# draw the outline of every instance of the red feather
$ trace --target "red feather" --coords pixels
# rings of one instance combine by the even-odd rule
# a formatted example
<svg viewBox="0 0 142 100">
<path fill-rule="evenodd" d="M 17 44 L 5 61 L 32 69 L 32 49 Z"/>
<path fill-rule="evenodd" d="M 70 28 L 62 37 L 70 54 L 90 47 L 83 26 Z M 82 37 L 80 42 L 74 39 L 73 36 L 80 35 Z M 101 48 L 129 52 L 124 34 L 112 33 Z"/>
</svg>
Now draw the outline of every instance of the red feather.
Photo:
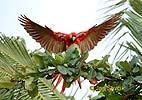
<svg viewBox="0 0 142 100">
<path fill-rule="evenodd" d="M 50 51 L 56 53 L 65 51 L 70 45 L 74 43 L 79 45 L 80 49 L 81 49 L 82 53 L 89 51 L 95 47 L 100 40 L 104 38 L 109 32 L 116 24 L 117 21 L 119 20 L 120 14 L 116 14 L 108 20 L 101 24 L 97 26 L 95 26 L 86 31 L 76 34 L 73 32 L 70 34 L 66 34 L 59 32 L 55 32 L 48 28 L 47 26 L 43 27 L 32 21 L 28 18 L 25 16 L 23 16 L 19 17 L 19 21 L 20 21 L 22 26 L 24 26 L 24 28 L 35 40 L 41 44 L 41 46 Z M 70 39 L 73 37 L 75 37 L 75 40 L 73 41 Z"/>
<path fill-rule="evenodd" d="M 111 18 L 103 23 L 97 26 L 95 26 L 84 32 L 81 32 L 77 34 L 77 37 L 75 42 L 78 41 L 78 37 L 80 41 L 79 40 L 79 44 L 78 44 L 82 52 L 86 52 L 89 51 L 95 47 L 93 46 L 96 46 L 98 42 L 106 36 L 112 29 L 116 24 L 118 21 L 120 17 L 120 16 L 119 12 L 118 14 L 116 14 Z"/>
<path fill-rule="evenodd" d="M 66 34 L 59 32 L 53 32 L 52 30 L 45 26 L 46 27 L 43 27 L 32 21 L 28 18 L 25 16 L 20 15 L 22 16 L 17 19 L 20 21 L 22 26 L 24 26 L 24 28 L 33 38 L 34 39 L 41 44 L 41 46 L 50 51 L 55 53 L 62 52 L 66 50 L 65 46 L 65 42 L 64 39 L 66 35 Z"/>
</svg>

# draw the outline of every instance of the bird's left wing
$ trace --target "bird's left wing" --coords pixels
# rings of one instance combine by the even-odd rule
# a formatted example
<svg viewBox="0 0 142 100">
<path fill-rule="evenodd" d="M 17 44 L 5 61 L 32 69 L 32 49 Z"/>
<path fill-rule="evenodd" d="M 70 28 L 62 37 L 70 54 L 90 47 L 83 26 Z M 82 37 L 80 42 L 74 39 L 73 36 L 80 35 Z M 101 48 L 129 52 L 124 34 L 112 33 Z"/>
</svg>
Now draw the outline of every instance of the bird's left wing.
<svg viewBox="0 0 142 100">
<path fill-rule="evenodd" d="M 111 29 L 115 26 L 117 22 L 120 18 L 120 13 L 118 13 L 116 14 L 108 20 L 101 24 L 97 26 L 95 26 L 91 28 L 87 31 L 78 33 L 77 35 L 77 39 L 81 40 L 80 41 L 80 43 L 78 44 L 82 52 L 83 53 L 89 51 L 95 47 L 93 46 L 96 46 L 99 41 L 105 37 L 105 35 L 107 35 Z"/>
<path fill-rule="evenodd" d="M 43 27 L 36 23 L 32 21 L 28 18 L 25 16 L 20 15 L 22 16 L 18 19 L 21 23 L 21 24 L 30 36 L 32 36 L 33 40 L 34 39 L 41 44 L 41 46 L 50 51 L 54 53 L 62 52 L 66 50 L 65 48 L 65 44 L 64 40 L 65 34 L 63 33 L 57 32 L 53 32 L 52 30 L 45 26 L 46 27 Z"/>
</svg>

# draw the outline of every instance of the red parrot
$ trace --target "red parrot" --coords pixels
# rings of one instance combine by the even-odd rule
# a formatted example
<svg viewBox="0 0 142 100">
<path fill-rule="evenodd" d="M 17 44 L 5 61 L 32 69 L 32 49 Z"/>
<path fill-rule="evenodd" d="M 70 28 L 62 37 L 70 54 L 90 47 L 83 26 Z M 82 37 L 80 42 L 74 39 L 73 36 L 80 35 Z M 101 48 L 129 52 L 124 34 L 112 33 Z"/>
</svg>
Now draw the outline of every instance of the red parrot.
<svg viewBox="0 0 142 100">
<path fill-rule="evenodd" d="M 70 45 L 75 43 L 76 44 L 78 45 L 82 52 L 83 53 L 89 51 L 95 47 L 93 46 L 96 46 L 98 42 L 99 41 L 107 35 L 110 30 L 115 26 L 120 16 L 120 14 L 115 14 L 113 17 L 101 24 L 97 26 L 95 26 L 86 31 L 80 32 L 77 34 L 74 32 L 67 34 L 59 32 L 55 32 L 48 28 L 47 26 L 43 27 L 36 23 L 31 20 L 25 16 L 23 16 L 19 17 L 19 21 L 23 22 L 20 24 L 25 27 L 24 28 L 33 38 L 34 39 L 41 44 L 41 46 L 50 51 L 54 53 L 62 52 L 66 50 Z"/>
<path fill-rule="evenodd" d="M 79 47 L 82 53 L 89 51 L 94 48 L 101 39 L 103 39 L 116 24 L 120 17 L 120 13 L 117 13 L 109 19 L 101 24 L 96 26 L 94 26 L 86 31 L 80 32 L 77 34 L 74 32 L 69 33 L 71 34 L 67 34 L 60 32 L 55 32 L 48 28 L 47 26 L 43 27 L 36 23 L 31 20 L 24 15 L 24 16 L 21 15 L 18 20 L 22 23 L 21 24 L 30 36 L 34 39 L 41 44 L 41 46 L 48 50 L 49 51 L 54 52 L 52 53 L 57 53 L 61 52 L 66 51 L 67 48 L 72 44 L 77 44 Z M 55 87 L 60 83 L 62 79 L 62 75 L 60 74 L 56 74 L 54 75 L 53 76 L 53 83 L 58 77 L 58 80 L 55 86 Z M 62 90 L 61 92 L 63 92 L 65 89 L 64 85 L 65 81 L 64 79 Z M 95 80 L 90 83 L 95 83 L 96 85 L 96 80 Z M 80 79 L 77 79 L 79 84 L 80 86 Z"/>
</svg>

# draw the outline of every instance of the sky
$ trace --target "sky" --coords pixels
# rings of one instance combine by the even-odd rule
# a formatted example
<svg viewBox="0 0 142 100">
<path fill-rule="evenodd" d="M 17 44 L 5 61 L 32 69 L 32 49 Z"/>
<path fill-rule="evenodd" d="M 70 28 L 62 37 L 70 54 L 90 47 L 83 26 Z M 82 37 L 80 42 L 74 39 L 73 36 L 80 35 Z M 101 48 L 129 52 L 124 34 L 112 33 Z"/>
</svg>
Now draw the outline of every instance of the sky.
<svg viewBox="0 0 142 100">
<path fill-rule="evenodd" d="M 26 16 L 35 22 L 43 26 L 45 25 L 52 29 L 53 31 L 66 33 L 68 34 L 71 32 L 78 32 L 85 31 L 97 24 L 102 22 L 102 18 L 103 18 L 105 14 L 103 16 L 100 10 L 102 7 L 103 9 L 105 5 L 107 0 L 61 0 L 2 0 L 0 4 L 0 32 L 1 32 L 9 36 L 20 36 L 24 38 L 26 40 L 27 44 L 27 48 L 31 50 L 32 51 L 36 49 L 41 48 L 40 47 L 39 43 L 36 43 L 26 32 L 20 24 L 18 20 L 18 18 L 21 14 Z M 99 45 L 95 47 L 95 49 L 90 52 L 94 55 L 96 52 L 96 54 L 100 53 L 99 55 L 95 55 L 95 56 L 100 58 L 104 55 L 103 52 L 102 54 L 103 48 L 101 52 L 99 51 L 101 50 L 96 48 L 101 48 L 99 46 Z M 113 2 L 110 3 L 113 4 L 114 2 L 113 0 Z M 116 1 L 120 1 L 118 0 L 114 0 Z M 94 59 L 92 58 L 90 57 L 90 59 Z M 108 1 L 112 1 L 110 0 L 108 0 Z M 101 43 L 100 41 L 99 44 Z"/>
<path fill-rule="evenodd" d="M 32 20 L 37 23 L 43 26 L 45 25 L 52 29 L 53 31 L 66 33 L 68 34 L 71 32 L 79 32 L 87 30 L 97 24 L 102 22 L 102 18 L 106 15 L 104 13 L 102 16 L 102 13 L 100 9 L 104 7 L 105 6 L 107 2 L 106 1 L 108 0 L 2 0 L 0 4 L 0 32 L 9 36 L 19 36 L 23 37 L 26 41 L 27 45 L 27 48 L 32 51 L 36 49 L 41 48 L 40 47 L 39 43 L 36 43 L 26 32 L 20 24 L 18 20 L 18 16 L 20 16 L 20 14 L 25 15 Z M 95 49 L 90 52 L 89 60 L 94 59 L 94 57 L 97 59 L 102 57 L 106 53 L 102 51 L 104 50 L 103 46 L 102 47 L 103 42 L 100 42 L 95 48 Z M 85 87 L 75 95 L 76 99 L 76 100 L 80 100 L 84 94 L 85 93 L 89 90 L 87 82 L 83 82 L 83 83 Z M 114 1 L 110 0 L 113 5 Z M 83 93 L 79 93 L 83 91 L 85 92 Z M 120 0 L 115 0 L 115 1 L 119 1 Z M 87 98 L 83 99 L 87 100 Z"/>
</svg>

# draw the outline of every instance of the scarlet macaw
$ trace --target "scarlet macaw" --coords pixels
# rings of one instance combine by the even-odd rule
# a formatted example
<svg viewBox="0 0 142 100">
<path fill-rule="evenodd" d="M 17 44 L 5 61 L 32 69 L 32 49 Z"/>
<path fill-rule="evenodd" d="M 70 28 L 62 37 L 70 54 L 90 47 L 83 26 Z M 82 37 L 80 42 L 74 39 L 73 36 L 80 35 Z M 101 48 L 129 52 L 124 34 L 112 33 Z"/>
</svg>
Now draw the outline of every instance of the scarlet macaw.
<svg viewBox="0 0 142 100">
<path fill-rule="evenodd" d="M 60 32 L 55 32 L 53 31 L 49 28 L 47 26 L 43 27 L 36 23 L 31 20 L 25 16 L 20 15 L 22 16 L 18 19 L 21 23 L 21 24 L 30 36 L 34 39 L 41 44 L 41 46 L 45 48 L 45 49 L 54 53 L 58 53 L 61 52 L 66 51 L 67 48 L 72 44 L 77 44 L 79 47 L 82 53 L 89 51 L 95 47 L 99 41 L 105 37 L 116 24 L 120 17 L 120 13 L 117 13 L 109 19 L 101 24 L 93 27 L 86 31 L 80 32 L 77 34 L 74 32 L 69 33 L 71 34 L 67 34 Z M 60 74 L 54 74 L 53 77 L 53 81 L 55 81 L 58 77 L 58 80 L 55 87 L 60 83 L 62 79 L 62 75 Z M 65 90 L 65 85 L 64 87 L 65 80 L 64 80 L 62 89 L 61 93 L 62 92 Z M 90 82 L 96 84 L 96 78 Z M 77 79 L 77 80 L 80 86 L 80 79 Z"/>
</svg>

